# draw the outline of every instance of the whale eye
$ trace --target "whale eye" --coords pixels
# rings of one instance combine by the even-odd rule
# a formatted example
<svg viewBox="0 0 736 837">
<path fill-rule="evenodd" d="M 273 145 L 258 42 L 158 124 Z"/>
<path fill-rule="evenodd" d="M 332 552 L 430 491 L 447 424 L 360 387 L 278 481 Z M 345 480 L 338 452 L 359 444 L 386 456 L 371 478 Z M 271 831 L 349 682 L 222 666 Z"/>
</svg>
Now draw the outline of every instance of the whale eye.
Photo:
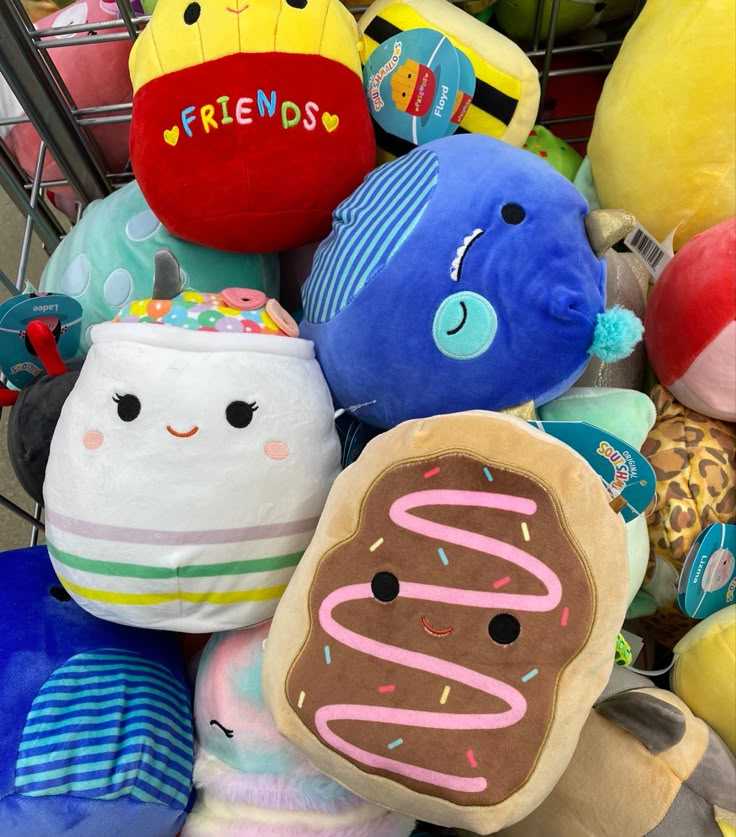
<svg viewBox="0 0 736 837">
<path fill-rule="evenodd" d="M 488 628 L 488 632 L 492 640 L 496 643 L 502 645 L 511 644 L 518 638 L 521 628 L 519 621 L 512 614 L 502 613 L 493 617 L 489 623 Z"/>
<path fill-rule="evenodd" d="M 189 3 L 184 11 L 183 20 L 188 25 L 192 25 L 197 22 L 201 14 L 201 7 L 199 3 L 195 2 Z"/>
<path fill-rule="evenodd" d="M 219 728 L 225 735 L 229 739 L 233 737 L 234 731 L 231 729 L 227 728 L 215 719 L 211 719 L 210 722 L 210 726 L 215 726 Z"/>
<path fill-rule="evenodd" d="M 137 418 L 141 410 L 141 402 L 134 394 L 127 394 L 121 395 L 117 394 L 113 397 L 113 401 L 117 404 L 117 412 L 120 419 L 125 422 L 131 422 Z"/>
<path fill-rule="evenodd" d="M 505 223 L 512 225 L 517 225 L 523 222 L 526 216 L 525 210 L 519 205 L 515 203 L 508 203 L 503 206 L 501 210 L 501 216 Z"/>
<path fill-rule="evenodd" d="M 287 4 L 293 8 L 300 9 L 304 9 L 307 5 L 308 0 L 287 0 Z"/>
<path fill-rule="evenodd" d="M 61 602 L 66 602 L 71 600 L 69 593 L 62 587 L 58 585 L 53 585 L 49 590 L 50 596 Z"/>
<path fill-rule="evenodd" d="M 399 594 L 400 587 L 398 578 L 391 572 L 382 571 L 375 574 L 371 582 L 371 590 L 373 595 L 378 601 L 386 603 L 395 599 Z"/>
<path fill-rule="evenodd" d="M 225 413 L 228 423 L 234 427 L 240 429 L 247 427 L 252 422 L 253 414 L 258 408 L 255 402 L 249 403 L 242 401 L 233 401 L 227 407 Z"/>
</svg>

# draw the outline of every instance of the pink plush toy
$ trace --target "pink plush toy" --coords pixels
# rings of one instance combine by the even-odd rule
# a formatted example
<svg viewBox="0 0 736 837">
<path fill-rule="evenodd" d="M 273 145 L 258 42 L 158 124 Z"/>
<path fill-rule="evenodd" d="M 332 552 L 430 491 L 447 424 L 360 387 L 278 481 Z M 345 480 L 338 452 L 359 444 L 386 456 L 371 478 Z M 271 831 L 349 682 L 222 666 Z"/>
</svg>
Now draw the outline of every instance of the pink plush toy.
<svg viewBox="0 0 736 837">
<path fill-rule="evenodd" d="M 732 422 L 736 421 L 736 217 L 725 220 L 691 239 L 675 256 L 662 273 L 649 298 L 645 321 L 645 341 L 650 362 L 658 378 L 682 404 L 709 417 Z"/>
<path fill-rule="evenodd" d="M 261 675 L 264 647 L 271 621 L 258 626 L 213 635 L 204 650 L 197 675 L 194 710 L 198 745 L 195 760 L 194 779 L 197 790 L 197 802 L 184 827 L 181 837 L 408 837 L 415 825 L 412 819 L 380 808 L 357 797 L 311 766 L 304 755 L 278 733 L 263 701 Z"/>
<path fill-rule="evenodd" d="M 47 48 L 47 54 L 54 63 L 77 108 L 87 108 L 132 102 L 132 90 L 127 64 L 131 46 L 130 39 L 109 42 L 86 44 L 87 32 L 63 34 L 43 39 L 47 45 L 57 39 L 65 46 Z M 118 19 L 117 6 L 102 0 L 76 0 L 78 1 L 38 21 L 35 25 L 37 29 L 44 30 L 88 23 L 97 23 Z M 125 121 L 89 127 L 89 131 L 100 151 L 108 171 L 121 172 L 128 161 L 130 123 Z M 40 141 L 39 135 L 30 123 L 23 123 L 0 129 L 0 136 L 26 173 L 31 177 L 35 171 Z M 0 117 L 17 117 L 23 115 L 23 110 L 4 79 L 0 75 Z M 44 180 L 56 180 L 65 177 L 48 153 L 42 175 Z M 58 207 L 68 210 L 68 199 L 74 196 L 72 188 L 66 186 L 53 189 Z M 122 23 L 120 28 L 105 30 L 106 34 L 126 33 Z M 78 46 L 70 46 L 67 41 L 75 37 L 79 42 Z"/>
</svg>

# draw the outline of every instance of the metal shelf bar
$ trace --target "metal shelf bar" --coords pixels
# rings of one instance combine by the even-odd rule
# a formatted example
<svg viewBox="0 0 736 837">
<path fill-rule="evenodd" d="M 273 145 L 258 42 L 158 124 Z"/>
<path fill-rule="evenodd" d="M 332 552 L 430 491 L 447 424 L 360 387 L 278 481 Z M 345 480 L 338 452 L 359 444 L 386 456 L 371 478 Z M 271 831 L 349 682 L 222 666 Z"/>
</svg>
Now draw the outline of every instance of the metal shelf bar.
<svg viewBox="0 0 736 837">
<path fill-rule="evenodd" d="M 68 108 L 48 68 L 38 53 L 21 16 L 13 3 L 3 2 L 0 6 L 0 70 L 10 85 L 24 110 L 44 140 L 50 152 L 76 192 L 85 203 L 108 194 L 110 190 L 104 175 L 104 169 Z"/>
</svg>

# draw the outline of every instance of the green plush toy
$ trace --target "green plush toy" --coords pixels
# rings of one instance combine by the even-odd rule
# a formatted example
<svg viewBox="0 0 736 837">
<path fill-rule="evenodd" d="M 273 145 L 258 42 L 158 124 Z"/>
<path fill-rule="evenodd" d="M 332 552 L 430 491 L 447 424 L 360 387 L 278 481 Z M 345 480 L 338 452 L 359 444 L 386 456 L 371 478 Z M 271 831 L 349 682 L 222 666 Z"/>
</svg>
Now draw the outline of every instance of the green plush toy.
<svg viewBox="0 0 736 837">
<path fill-rule="evenodd" d="M 541 419 L 547 421 L 583 421 L 614 435 L 635 447 L 639 451 L 656 420 L 656 413 L 653 402 L 643 393 L 633 390 L 596 387 L 574 387 L 561 397 L 537 409 Z M 631 605 L 635 598 L 644 578 L 649 556 L 649 541 L 646 516 L 640 515 L 626 525 L 629 571 L 627 605 Z"/>
<path fill-rule="evenodd" d="M 569 180 L 574 182 L 577 173 L 583 161 L 581 155 L 565 141 L 557 137 L 548 129 L 541 125 L 535 125 L 523 147 L 525 149 L 544 159 L 549 163 L 560 173 Z"/>
<path fill-rule="evenodd" d="M 495 16 L 503 32 L 513 39 L 532 40 L 534 33 L 538 3 L 543 1 L 543 8 L 540 35 L 542 41 L 546 41 L 549 35 L 553 0 L 498 0 L 495 9 Z M 607 4 L 591 0 L 560 0 L 555 32 L 555 36 L 562 36 L 594 24 L 600 19 L 602 9 Z"/>
<path fill-rule="evenodd" d="M 277 255 L 239 254 L 214 250 L 187 242 L 168 233 L 150 210 L 136 182 L 132 182 L 102 200 L 91 203 L 79 222 L 63 240 L 50 259 L 41 277 L 39 291 L 60 292 L 78 299 L 83 308 L 80 354 L 86 354 L 90 346 L 89 331 L 93 325 L 110 320 L 130 301 L 150 296 L 152 290 L 154 255 L 160 249 L 169 249 L 179 262 L 186 289 L 190 285 L 202 292 L 218 292 L 226 287 L 235 285 L 263 291 L 267 297 L 279 297 L 279 264 Z"/>
</svg>

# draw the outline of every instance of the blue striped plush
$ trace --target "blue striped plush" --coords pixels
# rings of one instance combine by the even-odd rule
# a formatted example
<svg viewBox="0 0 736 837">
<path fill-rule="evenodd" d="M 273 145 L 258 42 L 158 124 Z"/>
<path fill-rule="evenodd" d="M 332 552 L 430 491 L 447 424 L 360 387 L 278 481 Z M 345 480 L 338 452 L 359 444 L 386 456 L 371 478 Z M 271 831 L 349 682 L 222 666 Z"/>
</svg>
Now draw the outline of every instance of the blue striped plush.
<svg viewBox="0 0 736 837">
<path fill-rule="evenodd" d="M 147 660 L 135 652 L 116 649 L 100 649 L 75 655 L 53 672 L 40 689 L 29 711 L 19 745 L 15 776 L 15 791 L 24 796 L 55 796 L 64 794 L 110 801 L 127 795 L 137 801 L 185 808 L 189 796 L 192 758 L 191 732 L 188 728 L 189 699 L 182 684 L 161 664 Z"/>
<path fill-rule="evenodd" d="M 438 180 L 439 166 L 437 156 L 430 151 L 418 150 L 411 155 L 379 168 L 369 175 L 361 188 L 338 206 L 333 215 L 333 230 L 316 252 L 311 274 L 303 289 L 304 315 L 310 323 L 328 322 L 347 306 L 368 284 L 381 267 L 388 263 L 394 253 L 413 230 L 428 205 Z M 371 215 L 366 217 L 367 207 L 376 207 Z"/>
</svg>

